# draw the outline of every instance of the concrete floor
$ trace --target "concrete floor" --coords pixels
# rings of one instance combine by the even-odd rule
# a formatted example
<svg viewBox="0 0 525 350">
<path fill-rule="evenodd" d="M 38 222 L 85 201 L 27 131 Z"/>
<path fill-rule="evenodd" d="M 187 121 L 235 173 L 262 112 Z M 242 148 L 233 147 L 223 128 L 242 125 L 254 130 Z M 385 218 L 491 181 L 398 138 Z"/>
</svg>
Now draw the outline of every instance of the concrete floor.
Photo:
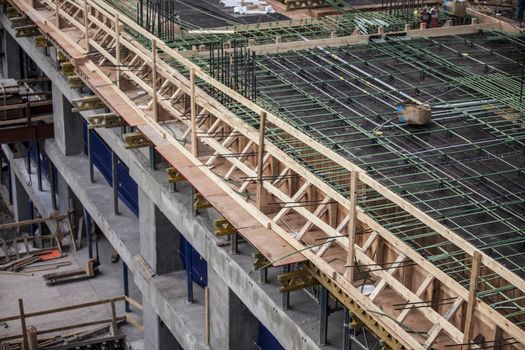
<svg viewBox="0 0 525 350">
<path fill-rule="evenodd" d="M 68 261 L 72 264 L 55 270 L 36 272 L 32 276 L 24 275 L 6 275 L 0 274 L 0 317 L 18 315 L 18 298 L 22 298 L 26 312 L 31 312 L 114 297 L 123 295 L 123 269 L 121 260 L 114 264 L 109 261 L 113 250 L 110 244 L 103 236 L 99 236 L 99 253 L 100 261 L 99 272 L 96 278 L 47 287 L 41 275 L 54 272 L 61 272 L 73 269 L 82 268 L 88 256 L 88 250 L 84 239 L 82 248 L 75 252 L 66 242 L 65 249 L 67 256 L 53 261 L 59 262 Z M 40 330 L 107 318 L 111 318 L 111 311 L 109 305 L 104 305 L 32 318 L 27 320 L 27 326 L 34 325 Z M 130 325 L 125 325 L 120 328 L 126 334 L 128 343 L 133 343 L 133 349 L 142 348 L 143 332 Z M 7 322 L 8 328 L 0 327 L 0 337 L 21 333 L 20 320 Z M 118 302 L 117 307 L 117 316 L 129 315 L 142 323 L 142 312 L 133 308 L 130 313 L 125 313 L 123 302 Z M 131 273 L 129 279 L 130 297 L 140 302 L 141 294 L 134 284 Z"/>
</svg>

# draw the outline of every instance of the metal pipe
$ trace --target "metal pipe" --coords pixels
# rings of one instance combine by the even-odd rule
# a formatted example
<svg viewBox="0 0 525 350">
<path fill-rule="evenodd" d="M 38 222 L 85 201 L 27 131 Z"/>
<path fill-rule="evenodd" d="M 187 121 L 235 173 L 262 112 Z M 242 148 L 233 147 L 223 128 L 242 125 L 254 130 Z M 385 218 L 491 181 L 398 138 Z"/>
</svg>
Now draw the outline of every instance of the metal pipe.
<svg viewBox="0 0 525 350">
<path fill-rule="evenodd" d="M 50 159 L 48 157 L 48 165 L 49 179 L 51 191 L 51 195 L 52 207 L 54 211 L 58 210 L 58 208 L 56 198 L 55 174 L 54 166 Z"/>
<path fill-rule="evenodd" d="M 319 342 L 319 346 L 323 346 L 327 345 L 328 320 L 329 295 L 328 290 L 323 286 L 319 286 L 320 293 L 319 297 L 320 311 L 320 327 Z"/>
<path fill-rule="evenodd" d="M 42 181 L 42 172 L 40 160 L 41 158 L 41 153 L 40 144 L 38 140 L 36 140 L 36 162 L 37 174 L 37 178 L 38 190 L 41 191 L 43 190 Z"/>
<path fill-rule="evenodd" d="M 350 322 L 352 321 L 351 316 L 349 309 L 345 308 L 344 307 L 343 313 L 344 317 L 343 322 L 343 344 L 342 349 L 345 350 L 350 350 L 352 346 L 350 338 Z"/>
<path fill-rule="evenodd" d="M 187 240 L 185 243 L 185 263 L 187 278 L 187 299 L 188 303 L 193 303 L 194 296 L 193 295 L 193 277 L 192 254 L 192 247 Z"/>
<path fill-rule="evenodd" d="M 127 297 L 129 297 L 129 285 L 128 272 L 128 268 L 125 262 L 122 259 L 123 273 L 123 281 L 124 295 Z M 125 304 L 125 310 L 126 312 L 130 312 L 130 305 L 128 301 L 126 299 Z"/>
<path fill-rule="evenodd" d="M 290 293 L 288 292 L 283 292 L 285 293 L 281 293 L 281 306 L 283 311 L 284 311 L 288 310 L 290 302 L 289 295 L 290 297 Z M 283 273 L 287 273 L 291 271 L 291 266 L 288 264 L 283 266 Z"/>
<path fill-rule="evenodd" d="M 93 258 L 93 254 L 92 235 L 92 219 L 90 215 L 85 208 L 83 208 L 85 225 L 86 227 L 86 234 L 88 249 L 88 258 L 91 259 Z"/>
<path fill-rule="evenodd" d="M 91 183 L 95 183 L 94 173 L 94 169 L 93 150 L 92 139 L 93 135 L 92 134 L 94 131 L 90 129 L 89 128 L 87 132 L 88 150 L 89 170 L 90 181 Z"/>
<path fill-rule="evenodd" d="M 112 151 L 112 178 L 113 194 L 114 214 L 116 215 L 120 215 L 119 212 L 119 202 L 118 204 L 119 196 L 119 184 L 118 167 L 119 161 L 118 157 L 115 152 Z"/>
</svg>

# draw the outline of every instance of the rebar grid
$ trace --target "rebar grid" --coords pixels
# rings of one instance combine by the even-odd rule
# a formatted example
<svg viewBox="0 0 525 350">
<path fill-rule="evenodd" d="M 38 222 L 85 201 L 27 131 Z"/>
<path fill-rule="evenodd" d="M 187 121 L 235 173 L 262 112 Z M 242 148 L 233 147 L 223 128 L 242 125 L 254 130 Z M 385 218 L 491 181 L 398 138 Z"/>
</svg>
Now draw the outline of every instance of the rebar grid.
<svg viewBox="0 0 525 350">
<path fill-rule="evenodd" d="M 523 176 L 525 131 L 521 103 L 516 103 L 517 72 L 521 69 L 521 50 L 525 45 L 522 36 L 505 36 L 499 33 L 486 33 L 481 36 L 453 36 L 439 39 L 391 40 L 348 48 L 312 50 L 259 57 L 257 64 L 258 103 L 302 131 L 354 162 L 392 190 L 459 234 L 479 249 L 490 255 L 520 276 L 525 275 L 520 249 L 525 246 L 525 212 Z M 470 260 L 463 251 L 371 189 L 360 192 L 358 203 L 364 211 L 468 289 Z M 342 194 L 348 196 L 348 171 L 340 166 L 320 157 L 316 151 L 288 137 L 280 130 L 270 128 L 267 132 L 269 139 Z M 482 287 L 478 296 L 523 327 L 523 296 L 514 286 L 502 283 L 498 275 L 487 271 L 481 274 Z M 430 104 L 433 109 L 433 121 L 430 126 L 412 127 L 398 123 L 396 105 L 409 98 Z M 225 106 L 257 129 L 258 117 L 232 101 Z M 502 47 L 506 55 L 495 60 L 493 51 Z M 489 78 L 492 84 L 476 83 L 484 77 Z"/>
<path fill-rule="evenodd" d="M 460 116 L 437 121 L 437 131 L 454 134 L 461 141 L 459 149 L 445 148 L 446 152 L 421 140 L 429 131 L 416 129 L 408 131 L 398 124 L 391 129 L 402 131 L 389 136 L 393 139 L 415 137 L 425 146 L 424 151 L 430 150 L 414 157 L 392 148 L 395 144 L 392 140 L 382 145 L 383 151 L 374 150 L 373 159 L 364 163 L 363 158 L 373 155 L 348 157 L 365 166 L 369 172 L 379 175 L 389 182 L 389 187 L 418 206 L 423 208 L 435 218 L 463 235 L 466 240 L 504 264 L 517 273 L 523 275 L 522 259 L 518 246 L 524 243 L 522 217 L 517 225 L 507 221 L 499 213 L 502 207 L 517 205 L 523 206 L 523 189 L 513 193 L 514 201 L 500 202 L 510 196 L 506 194 L 480 200 L 478 191 L 465 191 L 463 181 L 475 181 L 474 189 L 478 189 L 480 179 L 503 176 L 506 180 L 509 174 L 522 174 L 523 162 L 518 165 L 511 163 L 524 154 L 520 140 L 511 139 L 518 147 L 508 146 L 509 140 L 494 141 L 481 147 L 468 138 L 458 136 L 458 132 L 466 128 L 480 129 L 484 133 L 487 126 L 503 129 L 514 122 L 507 119 L 494 119 L 491 115 L 500 108 L 505 108 L 505 104 L 492 100 L 493 108 L 478 113 L 471 99 L 480 97 L 462 88 L 464 96 L 447 101 L 441 98 L 437 102 L 454 106 L 454 111 Z M 465 252 L 446 241 L 437 241 L 439 235 L 411 216 L 401 211 L 393 204 L 385 204 L 384 198 L 373 190 L 367 190 L 359 196 L 358 204 L 378 222 L 397 235 L 450 276 L 468 289 L 469 260 L 465 258 Z M 260 97 L 257 101 L 295 126 L 323 141 L 327 145 L 340 145 L 342 141 L 327 143 L 337 135 L 327 136 L 326 132 L 334 126 L 321 127 L 330 122 L 327 118 L 336 116 L 345 122 L 344 127 L 348 132 L 348 123 L 357 130 L 344 134 L 352 138 L 349 147 L 331 147 L 339 151 L 346 151 L 357 146 L 368 152 L 378 139 L 356 124 L 360 120 L 370 121 L 371 115 L 351 117 L 329 109 L 330 113 L 318 113 L 327 110 L 326 101 L 316 104 L 303 97 L 313 98 L 306 91 L 300 90 L 302 99 L 298 99 L 296 93 L 282 97 L 286 90 L 272 91 L 273 85 L 262 83 L 262 77 L 269 77 L 263 62 L 259 62 L 260 72 L 258 76 Z M 271 129 L 267 132 L 274 144 L 280 146 L 308 169 L 344 194 L 348 196 L 348 171 L 323 159 L 312 161 L 318 154 L 308 147 L 291 140 L 279 130 Z M 501 285 L 500 277 L 494 273 L 481 274 L 482 289 L 478 296 L 488 303 L 496 306 L 506 304 L 505 309 L 498 308 L 518 325 L 525 325 L 521 319 L 523 309 L 520 291 L 510 285 Z M 455 179 L 445 174 L 437 176 L 431 172 L 438 166 L 452 165 L 462 167 L 471 163 L 476 165 L 494 162 L 499 160 L 511 168 L 506 170 L 493 170 Z M 235 103 L 225 105 L 257 129 L 258 123 L 257 116 Z M 271 75 L 281 86 L 292 85 L 291 92 L 295 93 L 299 90 L 278 72 Z M 274 99 L 265 92 L 264 85 L 277 95 Z M 374 116 L 391 121 L 388 115 L 375 113 Z M 419 180 L 406 180 L 406 176 L 417 176 Z M 393 89 L 388 94 L 394 94 L 404 90 Z M 309 119 L 317 120 L 324 115 L 324 120 L 316 122 Z M 481 120 L 475 123 L 471 122 L 475 117 Z M 437 87 L 438 82 L 426 86 Z M 371 94 L 375 99 L 379 99 L 378 94 Z M 451 121 L 457 126 L 448 127 Z M 381 124 L 371 123 L 370 128 Z M 388 136 L 383 134 L 379 142 Z M 294 75 L 293 69 L 286 69 Z M 468 171 L 476 171 L 469 166 Z M 488 218 L 480 220 L 480 215 Z M 506 310 L 519 310 L 512 313 Z"/>
<path fill-rule="evenodd" d="M 406 23 L 415 28 L 419 26 L 419 19 L 417 13 L 405 9 L 368 12 L 362 12 L 355 9 L 353 11 L 340 16 L 329 16 L 314 20 L 305 19 L 303 24 L 284 26 L 278 22 L 267 22 L 258 27 L 231 22 L 229 27 L 214 28 L 210 30 L 218 30 L 217 34 L 210 32 L 205 34 L 197 33 L 189 33 L 190 30 L 204 29 L 184 19 L 178 18 L 177 21 L 182 31 L 175 39 L 170 35 L 163 36 L 161 32 L 159 37 L 165 41 L 170 47 L 182 50 L 190 50 L 195 47 L 232 41 L 253 40 L 259 44 L 272 43 L 279 37 L 283 42 L 328 38 L 335 36 L 347 36 L 352 34 L 356 28 L 363 34 L 371 34 L 376 33 L 379 27 L 383 27 L 386 32 L 400 31 L 404 30 Z M 136 21 L 139 15 L 137 8 L 128 5 L 120 1 L 110 0 L 104 0 L 109 4 Z M 460 18 L 451 15 L 441 10 L 439 20 L 440 26 L 449 20 L 456 24 L 466 24 L 469 18 Z M 137 39 L 144 45 L 149 48 L 150 41 L 136 34 Z M 171 20 L 174 15 L 170 14 L 165 21 Z M 414 10 L 418 4 L 414 2 Z"/>
</svg>

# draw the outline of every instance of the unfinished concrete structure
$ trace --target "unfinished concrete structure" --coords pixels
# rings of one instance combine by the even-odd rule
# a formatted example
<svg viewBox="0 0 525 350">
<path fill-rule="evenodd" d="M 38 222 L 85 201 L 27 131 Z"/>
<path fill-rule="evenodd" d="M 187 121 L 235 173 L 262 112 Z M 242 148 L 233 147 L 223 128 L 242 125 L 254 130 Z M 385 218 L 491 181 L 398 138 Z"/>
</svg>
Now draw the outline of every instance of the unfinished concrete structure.
<svg viewBox="0 0 525 350">
<path fill-rule="evenodd" d="M 523 173 L 523 37 L 506 24 L 472 12 L 465 23 L 443 16 L 439 27 L 428 29 L 409 13 L 364 13 L 348 10 L 341 1 L 325 1 L 341 13 L 337 17 L 298 19 L 283 22 L 209 29 L 191 29 L 168 40 L 147 31 L 122 2 L 93 0 L 12 0 L 4 4 L 4 77 L 23 80 L 32 66 L 52 84 L 54 138 L 25 147 L 22 143 L 1 146 L 9 163 L 12 199 L 17 220 L 29 219 L 29 199 L 43 217 L 72 208 L 97 224 L 125 262 L 143 296 L 145 349 L 248 349 L 274 338 L 286 349 L 349 348 L 350 343 L 364 348 L 423 349 L 448 347 L 518 349 L 525 347 L 525 314 Z M 403 121 L 411 110 L 431 110 L 431 121 L 415 126 Z M 50 162 L 48 181 L 26 164 L 39 168 L 42 153 Z M 305 1 L 287 1 L 289 8 L 301 8 Z M 50 137 L 30 135 L 9 142 Z M 35 161 L 28 148 L 39 147 Z M 207 263 L 199 270 L 196 259 Z"/>
</svg>

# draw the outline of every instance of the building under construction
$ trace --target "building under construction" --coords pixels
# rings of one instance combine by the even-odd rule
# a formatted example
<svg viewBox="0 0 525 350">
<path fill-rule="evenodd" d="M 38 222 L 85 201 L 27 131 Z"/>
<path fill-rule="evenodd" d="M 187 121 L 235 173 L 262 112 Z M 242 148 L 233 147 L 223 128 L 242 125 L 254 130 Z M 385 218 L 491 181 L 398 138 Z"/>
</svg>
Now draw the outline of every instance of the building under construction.
<svg viewBox="0 0 525 350">
<path fill-rule="evenodd" d="M 516 2 L 477 2 L 421 0 L 270 0 L 264 1 L 172 0 L 3 0 L 0 20 L 2 28 L 0 99 L 0 192 L 8 208 L 0 223 L 0 349 L 157 349 L 478 349 L 525 350 L 525 35 L 512 19 Z"/>
</svg>

